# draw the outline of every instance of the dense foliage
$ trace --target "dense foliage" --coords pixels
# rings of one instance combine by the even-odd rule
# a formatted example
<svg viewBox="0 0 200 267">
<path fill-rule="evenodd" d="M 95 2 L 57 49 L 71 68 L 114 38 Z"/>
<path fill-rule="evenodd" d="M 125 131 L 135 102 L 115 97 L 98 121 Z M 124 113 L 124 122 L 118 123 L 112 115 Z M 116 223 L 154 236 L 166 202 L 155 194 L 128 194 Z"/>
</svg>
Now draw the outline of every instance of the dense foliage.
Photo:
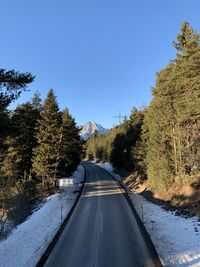
<svg viewBox="0 0 200 267">
<path fill-rule="evenodd" d="M 86 152 L 86 158 L 96 158 L 105 161 L 110 161 L 113 165 L 115 167 L 119 169 L 125 168 L 127 171 L 132 170 L 135 166 L 135 169 L 138 165 L 137 159 L 132 155 L 134 147 L 139 144 L 144 116 L 144 110 L 140 111 L 134 108 L 133 107 L 130 118 L 125 120 L 122 124 L 111 129 L 105 136 L 101 135 L 95 134 L 87 141 L 86 146 L 87 147 Z"/>
<path fill-rule="evenodd" d="M 9 130 L 9 116 L 8 107 L 11 102 L 19 98 L 19 97 L 23 90 L 26 90 L 27 84 L 31 83 L 34 79 L 34 75 L 33 77 L 30 73 L 20 73 L 13 70 L 7 70 L 0 68 L 0 130 L 1 128 L 0 135 L 0 144 L 2 147 L 2 140 Z"/>
<path fill-rule="evenodd" d="M 76 168 L 80 161 L 81 155 L 82 145 L 79 134 L 79 130 L 74 119 L 66 108 L 62 113 L 59 109 L 53 89 L 49 91 L 44 103 L 41 103 L 39 92 L 36 92 L 31 102 L 28 102 L 17 106 L 13 112 L 8 110 L 9 104 L 20 96 L 21 90 L 25 89 L 27 84 L 31 82 L 34 77 L 29 74 L 20 74 L 14 71 L 7 72 L 4 70 L 0 70 L 0 127 L 1 125 L 0 146 L 0 219 L 3 218 L 5 223 L 7 218 L 14 225 L 20 223 L 30 213 L 33 206 L 37 199 L 41 194 L 41 190 L 48 193 L 51 183 L 51 189 L 56 186 L 56 178 L 65 175 L 70 175 Z M 1 224 L 0 233 L 5 225 Z"/>
<path fill-rule="evenodd" d="M 175 180 L 179 179 L 183 183 L 186 176 L 200 173 L 200 85 L 200 35 L 195 32 L 187 22 L 182 24 L 181 32 L 177 37 L 177 42 L 174 42 L 174 45 L 177 50 L 177 57 L 158 73 L 155 88 L 152 89 L 153 99 L 148 110 L 146 117 L 146 123 L 149 133 L 149 137 L 147 141 L 147 171 L 148 177 L 151 182 L 153 187 L 160 190 L 165 190 L 169 188 Z"/>
</svg>

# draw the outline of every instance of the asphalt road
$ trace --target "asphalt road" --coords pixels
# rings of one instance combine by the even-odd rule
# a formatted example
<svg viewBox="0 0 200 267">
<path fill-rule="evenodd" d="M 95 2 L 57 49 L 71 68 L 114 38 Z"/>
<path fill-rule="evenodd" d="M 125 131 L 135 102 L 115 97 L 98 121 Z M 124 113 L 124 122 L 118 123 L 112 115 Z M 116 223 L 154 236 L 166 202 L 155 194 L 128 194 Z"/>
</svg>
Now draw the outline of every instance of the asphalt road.
<svg viewBox="0 0 200 267">
<path fill-rule="evenodd" d="M 80 199 L 68 223 L 56 245 L 44 266 L 49 267 L 111 267 L 148 266 L 146 267 L 156 266 L 154 260 L 155 255 L 149 250 L 135 218 L 131 210 L 129 205 L 117 183 L 103 170 L 99 167 L 92 164 L 84 164 L 86 171 L 86 182 Z"/>
</svg>

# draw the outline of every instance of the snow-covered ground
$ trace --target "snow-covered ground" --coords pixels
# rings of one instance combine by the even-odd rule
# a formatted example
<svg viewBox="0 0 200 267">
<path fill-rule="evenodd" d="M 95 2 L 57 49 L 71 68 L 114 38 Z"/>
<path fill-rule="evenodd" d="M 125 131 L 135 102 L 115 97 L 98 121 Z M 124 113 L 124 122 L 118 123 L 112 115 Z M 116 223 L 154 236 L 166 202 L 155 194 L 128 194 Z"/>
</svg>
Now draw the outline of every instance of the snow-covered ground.
<svg viewBox="0 0 200 267">
<path fill-rule="evenodd" d="M 53 238 L 60 226 L 62 222 L 67 215 L 75 201 L 77 194 L 73 194 L 74 188 L 66 188 L 68 189 L 61 194 L 56 194 L 51 196 L 47 198 L 45 203 L 37 210 L 23 223 L 13 230 L 7 239 L 0 242 L 0 267 L 31 267 L 35 266 Z M 77 169 L 73 175 L 74 179 L 78 182 L 83 181 L 85 172 L 83 167 L 80 164 Z"/>
<path fill-rule="evenodd" d="M 111 173 L 113 172 L 113 168 L 112 164 L 108 163 L 96 163 L 97 165 Z"/>
<path fill-rule="evenodd" d="M 129 189 L 129 193 L 137 212 L 144 224 L 152 240 L 159 255 L 165 266 L 188 267 L 200 267 L 200 221 L 195 217 L 188 219 L 183 218 L 179 216 L 175 216 L 173 212 L 167 211 L 145 199 L 144 197 L 138 194 L 131 193 Z M 67 191 L 61 194 L 57 194 L 47 198 L 46 202 L 23 223 L 16 228 L 7 239 L 0 242 L 0 267 L 32 267 L 36 264 L 61 225 L 61 216 L 62 220 L 66 217 L 76 198 L 77 194 L 73 194 L 73 189 L 68 188 Z M 79 166 L 77 171 L 73 175 L 78 182 L 84 179 L 84 170 L 82 166 Z M 111 164 L 97 164 L 101 167 L 113 174 L 113 169 Z M 62 217 L 61 214 L 61 206 L 62 208 Z"/>
<path fill-rule="evenodd" d="M 200 267 L 200 222 L 197 217 L 189 218 L 185 218 L 178 216 L 174 215 L 174 213 L 170 211 L 167 211 L 149 201 L 141 195 L 134 193 L 128 188 L 129 195 L 138 214 L 143 222 L 146 229 L 149 234 L 154 245 L 161 260 L 165 266 L 188 267 Z M 101 167 L 112 173 L 114 176 L 112 165 L 105 163 L 103 164 L 97 164 Z"/>
<path fill-rule="evenodd" d="M 196 217 L 190 218 L 184 218 L 179 216 L 175 216 L 173 212 L 167 211 L 156 205 L 150 202 L 140 195 L 135 193 L 131 193 L 131 198 L 138 214 L 143 222 L 150 236 L 161 259 L 165 266 L 172 266 L 189 267 L 200 266 L 200 222 Z"/>
<path fill-rule="evenodd" d="M 121 177 L 117 174 L 116 174 L 112 171 L 114 171 L 112 164 L 108 163 L 96 163 L 96 164 L 107 171 L 112 174 L 113 177 L 117 180 L 121 180 Z"/>
</svg>

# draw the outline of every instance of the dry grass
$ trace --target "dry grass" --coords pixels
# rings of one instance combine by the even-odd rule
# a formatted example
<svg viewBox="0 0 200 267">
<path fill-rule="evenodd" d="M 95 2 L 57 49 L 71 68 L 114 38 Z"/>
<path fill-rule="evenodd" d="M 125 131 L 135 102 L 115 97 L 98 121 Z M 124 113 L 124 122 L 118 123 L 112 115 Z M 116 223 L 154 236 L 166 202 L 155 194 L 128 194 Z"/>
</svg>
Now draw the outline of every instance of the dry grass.
<svg viewBox="0 0 200 267">
<path fill-rule="evenodd" d="M 193 216 L 195 215 L 200 216 L 200 176 L 198 175 L 194 176 L 190 176 L 184 177 L 184 181 L 176 178 L 176 180 L 167 192 L 157 192 L 159 191 L 154 192 L 150 189 L 152 188 L 148 180 L 142 179 L 141 175 L 136 172 L 132 172 L 123 178 L 123 182 L 134 192 L 140 193 L 154 203 L 159 204 L 163 206 L 167 209 L 177 210 L 178 214 L 186 216 Z"/>
</svg>

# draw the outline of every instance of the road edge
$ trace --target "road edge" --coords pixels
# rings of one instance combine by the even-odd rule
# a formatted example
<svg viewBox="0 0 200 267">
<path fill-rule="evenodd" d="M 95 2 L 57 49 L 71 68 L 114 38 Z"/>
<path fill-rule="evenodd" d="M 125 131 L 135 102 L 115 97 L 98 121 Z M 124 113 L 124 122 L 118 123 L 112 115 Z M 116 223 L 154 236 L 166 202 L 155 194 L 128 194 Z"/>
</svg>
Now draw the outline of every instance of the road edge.
<svg viewBox="0 0 200 267">
<path fill-rule="evenodd" d="M 43 267 L 52 251 L 54 248 L 61 235 L 64 230 L 64 229 L 69 221 L 77 205 L 80 198 L 85 184 L 86 178 L 86 170 L 84 166 L 82 165 L 84 169 L 84 178 L 83 183 L 80 189 L 78 196 L 77 196 L 75 201 L 73 205 L 67 215 L 65 219 L 58 230 L 54 237 L 41 257 L 37 264 L 36 263 L 35 267 Z"/>
<path fill-rule="evenodd" d="M 162 267 L 164 266 L 160 257 L 157 252 L 149 234 L 146 229 L 135 208 L 134 209 L 134 205 L 130 197 L 129 196 L 127 188 L 121 180 L 117 180 L 110 172 L 99 166 L 99 167 L 107 173 L 108 173 L 111 178 L 118 183 L 120 189 L 122 192 L 122 188 L 124 190 L 123 195 L 127 201 L 137 222 L 140 230 L 143 236 L 147 242 L 148 248 L 150 252 L 154 257 L 155 265 L 158 267 Z"/>
</svg>

